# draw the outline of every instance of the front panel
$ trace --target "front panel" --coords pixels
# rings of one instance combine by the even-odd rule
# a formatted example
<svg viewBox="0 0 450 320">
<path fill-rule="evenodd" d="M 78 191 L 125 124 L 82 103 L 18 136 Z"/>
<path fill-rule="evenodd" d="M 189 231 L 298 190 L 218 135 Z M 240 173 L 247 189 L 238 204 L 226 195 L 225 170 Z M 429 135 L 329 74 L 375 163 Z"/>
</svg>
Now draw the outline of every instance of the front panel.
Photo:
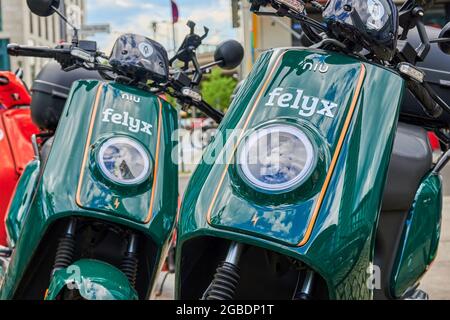
<svg viewBox="0 0 450 320">
<path fill-rule="evenodd" d="M 268 236 L 287 245 L 297 245 L 307 238 L 307 234 L 317 215 L 316 208 L 320 199 L 321 191 L 331 167 L 334 155 L 340 152 L 342 145 L 342 137 L 348 130 L 349 121 L 353 116 L 366 72 L 364 65 L 354 60 L 337 55 L 291 50 L 279 54 L 269 75 L 265 80 L 259 96 L 248 106 L 249 112 L 245 122 L 240 123 L 237 141 L 238 148 L 230 160 L 232 165 L 216 165 L 211 172 L 210 181 L 220 181 L 214 195 L 203 193 L 201 200 L 212 205 L 208 208 L 208 220 L 213 226 L 231 228 L 258 234 L 264 237 Z M 258 129 L 270 128 L 271 125 L 281 127 L 288 125 L 298 128 L 311 143 L 310 150 L 315 155 L 311 161 L 312 170 L 301 185 L 295 190 L 282 194 L 266 190 L 255 190 L 243 179 L 239 169 L 245 159 L 239 159 L 239 146 L 246 143 L 245 139 Z M 234 150 L 225 150 L 225 154 L 232 154 Z M 231 143 L 226 148 L 236 148 Z"/>
<path fill-rule="evenodd" d="M 372 290 L 366 286 L 373 258 L 373 238 L 380 208 L 404 87 L 402 78 L 390 70 L 339 54 L 319 50 L 299 49 L 280 49 L 266 52 L 260 58 L 233 103 L 220 128 L 220 133 L 206 151 L 203 160 L 192 177 L 181 211 L 179 234 L 180 245 L 199 234 L 224 237 L 247 243 L 292 256 L 304 262 L 321 274 L 329 286 L 331 298 L 351 299 L 371 297 Z M 253 132 L 276 126 L 289 127 L 300 131 L 308 138 L 314 154 L 313 169 L 292 189 L 285 192 L 265 191 L 252 186 L 239 169 L 241 149 Z M 302 146 L 291 154 L 306 152 Z M 289 154 L 285 163 L 289 163 Z"/>
<path fill-rule="evenodd" d="M 77 205 L 88 210 L 98 210 L 111 214 L 129 218 L 141 223 L 149 222 L 153 213 L 155 172 L 157 172 L 160 159 L 160 142 L 162 126 L 162 100 L 153 96 L 136 91 L 125 91 L 114 85 L 106 85 L 99 87 L 92 113 L 77 190 L 76 199 Z"/>
</svg>

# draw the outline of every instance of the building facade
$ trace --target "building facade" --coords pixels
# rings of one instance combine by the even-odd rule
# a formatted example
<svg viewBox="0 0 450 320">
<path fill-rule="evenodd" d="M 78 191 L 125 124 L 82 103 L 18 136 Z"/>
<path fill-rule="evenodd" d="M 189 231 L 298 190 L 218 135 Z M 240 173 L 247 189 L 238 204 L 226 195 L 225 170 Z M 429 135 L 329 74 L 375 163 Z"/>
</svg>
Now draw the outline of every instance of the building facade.
<svg viewBox="0 0 450 320">
<path fill-rule="evenodd" d="M 273 17 L 258 17 L 250 12 L 250 5 L 248 1 L 240 0 L 240 23 L 241 39 L 245 49 L 245 59 L 242 68 L 242 77 L 245 77 L 250 71 L 254 62 L 262 51 L 276 47 L 281 47 L 300 46 L 299 36 L 301 32 L 301 27 L 298 23 L 287 18 Z M 425 23 L 432 26 L 439 27 L 443 27 L 446 23 L 450 21 L 450 0 L 435 0 L 434 6 L 426 12 Z M 322 14 L 309 8 L 308 12 L 311 17 L 320 20 Z M 396 0 L 395 3 L 400 6 L 405 1 L 401 0 Z M 323 4 L 327 2 L 326 0 L 318 0 Z"/>
<path fill-rule="evenodd" d="M 22 57 L 8 57 L 6 50 L 7 43 L 16 43 L 37 46 L 47 46 L 52 47 L 59 43 L 70 39 L 71 30 L 68 30 L 57 15 L 53 15 L 45 18 L 36 16 L 29 11 L 25 0 L 0 0 L 0 70 L 15 70 L 21 67 L 24 71 L 24 80 L 30 86 L 35 77 L 44 65 L 48 62 L 46 59 Z M 70 21 L 79 26 L 83 24 L 85 17 L 85 0 L 66 0 L 61 2 L 61 10 L 68 16 Z"/>
</svg>

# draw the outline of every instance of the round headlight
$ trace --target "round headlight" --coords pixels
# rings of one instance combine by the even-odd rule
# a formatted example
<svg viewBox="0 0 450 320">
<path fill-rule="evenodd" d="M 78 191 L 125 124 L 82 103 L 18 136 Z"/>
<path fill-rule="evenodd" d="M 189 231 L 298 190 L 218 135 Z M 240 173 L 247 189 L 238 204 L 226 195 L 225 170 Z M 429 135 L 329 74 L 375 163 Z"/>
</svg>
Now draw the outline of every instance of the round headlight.
<svg viewBox="0 0 450 320">
<path fill-rule="evenodd" d="M 97 161 L 102 172 L 107 178 L 116 183 L 126 185 L 131 185 L 140 184 L 150 176 L 150 161 L 148 153 L 144 149 L 141 144 L 136 141 L 126 137 L 115 137 L 107 140 L 102 144 L 98 153 L 98 157 Z"/>
<path fill-rule="evenodd" d="M 313 145 L 305 134 L 295 126 L 275 124 L 256 131 L 248 136 L 238 149 L 238 166 L 243 177 L 251 186 L 263 192 L 285 192 L 290 191 L 299 186 L 308 177 L 312 170 L 315 162 L 315 157 Z"/>
</svg>

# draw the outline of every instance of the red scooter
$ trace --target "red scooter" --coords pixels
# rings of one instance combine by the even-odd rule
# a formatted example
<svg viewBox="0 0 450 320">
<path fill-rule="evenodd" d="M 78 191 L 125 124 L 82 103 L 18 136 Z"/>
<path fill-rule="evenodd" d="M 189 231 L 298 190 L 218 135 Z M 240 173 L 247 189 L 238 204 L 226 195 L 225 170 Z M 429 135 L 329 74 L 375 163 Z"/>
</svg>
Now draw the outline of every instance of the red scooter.
<svg viewBox="0 0 450 320">
<path fill-rule="evenodd" d="M 14 191 L 18 180 L 28 162 L 32 160 L 34 153 L 31 141 L 32 135 L 39 133 L 39 129 L 33 124 L 30 111 L 31 96 L 25 84 L 21 79 L 21 69 L 15 73 L 4 71 L 0 71 L 0 246 L 6 246 L 7 242 L 5 224 L 3 223 L 9 202 Z"/>
</svg>

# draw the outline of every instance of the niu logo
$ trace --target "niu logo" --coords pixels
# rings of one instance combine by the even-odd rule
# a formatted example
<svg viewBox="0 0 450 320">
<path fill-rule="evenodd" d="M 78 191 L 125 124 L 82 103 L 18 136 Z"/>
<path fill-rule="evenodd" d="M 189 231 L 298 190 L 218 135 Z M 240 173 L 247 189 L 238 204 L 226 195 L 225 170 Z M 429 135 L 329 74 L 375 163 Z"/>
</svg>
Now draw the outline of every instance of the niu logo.
<svg viewBox="0 0 450 320">
<path fill-rule="evenodd" d="M 122 99 L 126 100 L 131 102 L 140 103 L 141 99 L 141 98 L 136 96 L 125 93 L 121 95 Z"/>
<path fill-rule="evenodd" d="M 328 65 L 324 63 L 322 63 L 314 62 L 316 63 L 308 62 L 303 65 L 303 70 L 307 70 L 315 72 L 318 71 L 321 73 L 327 73 L 329 69 L 329 67 Z"/>
<path fill-rule="evenodd" d="M 325 59 L 329 56 L 324 56 L 316 54 L 312 54 L 314 55 L 307 56 L 304 61 L 300 62 L 300 67 L 304 70 L 306 70 L 314 72 L 327 73 L 329 70 L 329 65 L 325 63 Z"/>
</svg>

